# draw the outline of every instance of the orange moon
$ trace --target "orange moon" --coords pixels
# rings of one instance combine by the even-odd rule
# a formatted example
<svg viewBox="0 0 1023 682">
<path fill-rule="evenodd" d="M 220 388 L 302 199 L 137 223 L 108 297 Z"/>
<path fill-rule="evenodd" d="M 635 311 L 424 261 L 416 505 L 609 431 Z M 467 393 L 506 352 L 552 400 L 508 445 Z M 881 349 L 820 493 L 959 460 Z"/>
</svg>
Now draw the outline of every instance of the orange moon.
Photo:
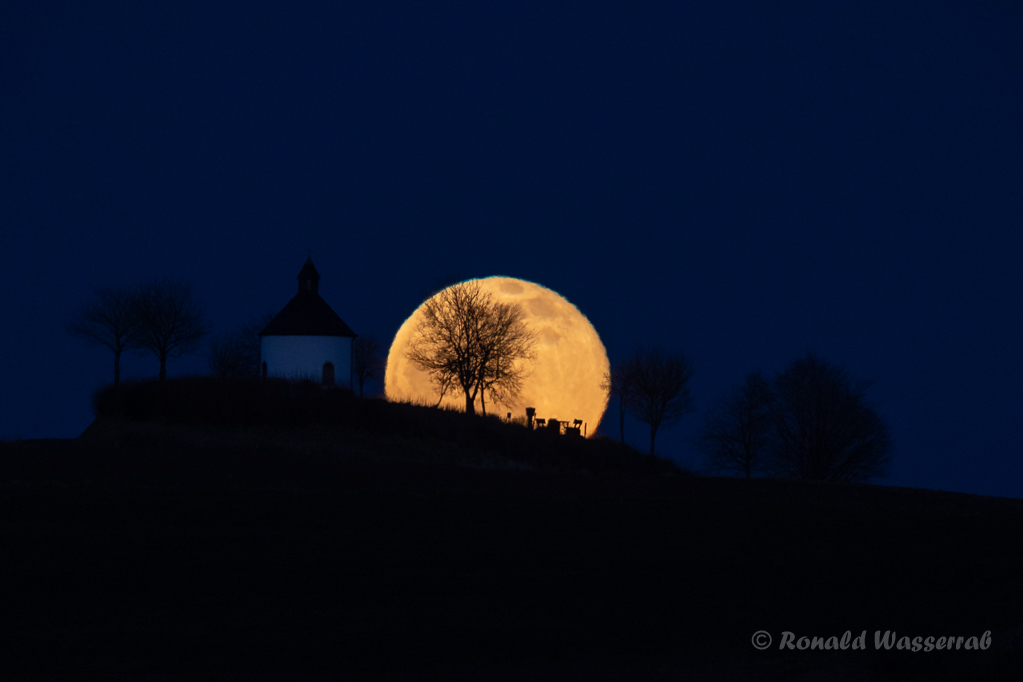
<svg viewBox="0 0 1023 682">
<path fill-rule="evenodd" d="M 574 305 L 554 291 L 527 280 L 496 276 L 476 280 L 495 302 L 520 305 L 526 325 L 537 335 L 536 358 L 518 396 L 510 404 L 486 405 L 487 413 L 502 416 L 511 411 L 513 417 L 524 417 L 526 406 L 536 407 L 536 418 L 570 421 L 580 418 L 586 425 L 586 435 L 593 435 L 607 407 L 607 397 L 600 385 L 610 366 L 604 346 L 591 323 Z M 389 350 L 385 375 L 385 394 L 389 400 L 433 405 L 437 403 L 437 395 L 427 373 L 419 370 L 408 361 L 405 355 L 413 330 L 421 317 L 421 306 L 400 327 Z M 449 392 L 440 404 L 464 410 L 464 394 Z"/>
</svg>

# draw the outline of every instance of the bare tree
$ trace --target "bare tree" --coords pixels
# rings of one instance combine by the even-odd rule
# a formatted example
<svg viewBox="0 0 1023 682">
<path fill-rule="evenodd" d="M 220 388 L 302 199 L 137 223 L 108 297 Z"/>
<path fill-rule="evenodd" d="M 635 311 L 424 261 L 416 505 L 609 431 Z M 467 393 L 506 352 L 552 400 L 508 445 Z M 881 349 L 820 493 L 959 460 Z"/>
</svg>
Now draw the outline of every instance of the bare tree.
<svg viewBox="0 0 1023 682">
<path fill-rule="evenodd" d="M 169 357 L 175 358 L 195 350 L 206 333 L 206 327 L 201 307 L 188 284 L 180 281 L 163 280 L 141 286 L 134 295 L 133 311 L 139 325 L 136 341 L 138 347 L 151 351 L 160 361 L 159 379 L 166 379 L 166 362 Z"/>
<path fill-rule="evenodd" d="M 605 373 L 600 387 L 606 394 L 608 398 L 617 397 L 619 409 L 620 441 L 624 444 L 624 427 L 625 417 L 628 410 L 632 392 L 631 378 L 626 365 L 616 365 L 609 373 Z"/>
<path fill-rule="evenodd" d="M 692 362 L 682 354 L 667 355 L 657 350 L 636 351 L 624 367 L 630 387 L 629 407 L 637 418 L 650 426 L 650 454 L 655 455 L 655 436 L 661 426 L 673 424 L 692 411 L 692 402 L 689 390 L 689 382 L 693 373 Z"/>
<path fill-rule="evenodd" d="M 710 469 L 717 472 L 737 472 L 749 478 L 762 463 L 762 457 L 769 447 L 774 425 L 774 395 L 769 381 L 759 372 L 747 374 L 743 383 L 733 388 L 709 411 L 697 441 L 697 446 L 705 454 Z"/>
<path fill-rule="evenodd" d="M 482 413 L 486 415 L 486 396 L 489 395 L 492 404 L 509 404 L 520 392 L 523 380 L 531 374 L 523 362 L 535 360 L 535 335 L 529 331 L 522 319 L 521 310 L 516 306 L 495 303 L 485 319 L 485 324 L 480 327 L 481 353 L 478 380 Z"/>
<path fill-rule="evenodd" d="M 431 379 L 434 385 L 437 396 L 437 401 L 434 405 L 435 408 L 439 408 L 445 396 L 455 383 L 454 377 L 450 376 L 436 376 Z"/>
<path fill-rule="evenodd" d="M 353 344 L 353 366 L 355 378 L 359 388 L 359 396 L 363 398 L 364 386 L 367 381 L 379 379 L 384 368 L 381 352 L 381 347 L 378 341 L 372 337 L 361 336 L 354 339 Z"/>
<path fill-rule="evenodd" d="M 528 371 L 524 364 L 534 359 L 535 336 L 527 327 L 517 306 L 495 302 L 476 280 L 470 280 L 445 289 L 425 303 L 421 309 L 422 317 L 415 327 L 406 354 L 409 361 L 420 370 L 429 373 L 432 382 L 441 394 L 450 387 L 458 386 L 465 395 L 465 413 L 474 414 L 477 395 L 489 393 L 496 402 L 508 400 L 517 393 Z"/>
<path fill-rule="evenodd" d="M 261 357 L 261 344 L 260 333 L 275 316 L 271 312 L 263 315 L 251 318 L 249 322 L 242 325 L 232 334 L 215 337 L 210 344 L 209 364 L 211 372 L 217 377 L 258 377 Z"/>
<path fill-rule="evenodd" d="M 777 397 L 776 440 L 772 449 L 772 461 L 776 473 L 802 479 L 856 482 L 884 476 L 893 446 L 887 424 L 865 399 L 864 391 L 869 385 L 864 382 L 854 383 L 845 371 L 808 353 L 805 357 L 792 363 L 776 377 L 774 384 Z"/>
<path fill-rule="evenodd" d="M 87 305 L 67 326 L 67 331 L 71 334 L 95 344 L 106 346 L 114 353 L 114 386 L 120 385 L 120 359 L 124 350 L 135 347 L 134 342 L 138 324 L 134 313 L 133 292 L 125 287 L 112 286 L 95 290 L 95 300 Z"/>
<path fill-rule="evenodd" d="M 213 337 L 210 345 L 209 364 L 211 372 L 215 377 L 224 378 L 235 378 L 256 376 L 251 372 L 251 359 L 248 355 L 247 350 L 242 340 L 238 334 L 223 336 Z"/>
</svg>

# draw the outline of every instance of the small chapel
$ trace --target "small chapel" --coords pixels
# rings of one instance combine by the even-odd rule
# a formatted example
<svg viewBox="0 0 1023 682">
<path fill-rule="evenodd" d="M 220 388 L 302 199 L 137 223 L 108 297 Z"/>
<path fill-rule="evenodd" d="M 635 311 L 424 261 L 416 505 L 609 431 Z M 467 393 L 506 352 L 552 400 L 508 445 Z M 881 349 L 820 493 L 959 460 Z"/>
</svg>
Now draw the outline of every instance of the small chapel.
<svg viewBox="0 0 1023 682">
<path fill-rule="evenodd" d="M 261 332 L 261 376 L 294 379 L 310 379 L 328 386 L 352 387 L 353 361 L 353 342 L 356 335 L 319 294 L 318 287 L 320 277 L 310 256 L 298 274 L 298 292 Z"/>
</svg>

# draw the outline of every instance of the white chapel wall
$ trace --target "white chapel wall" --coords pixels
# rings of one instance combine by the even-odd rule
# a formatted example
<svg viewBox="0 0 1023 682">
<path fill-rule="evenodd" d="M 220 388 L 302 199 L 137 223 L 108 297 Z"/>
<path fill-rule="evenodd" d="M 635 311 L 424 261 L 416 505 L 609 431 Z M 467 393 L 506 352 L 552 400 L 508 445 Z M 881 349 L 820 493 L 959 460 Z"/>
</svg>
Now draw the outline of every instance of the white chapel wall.
<svg viewBox="0 0 1023 682">
<path fill-rule="evenodd" d="M 336 386 L 351 388 L 351 366 L 352 338 L 331 336 L 263 336 L 261 346 L 261 361 L 267 364 L 267 376 L 294 379 L 308 379 L 318 382 L 322 380 L 322 370 L 325 362 L 333 362 Z"/>
</svg>

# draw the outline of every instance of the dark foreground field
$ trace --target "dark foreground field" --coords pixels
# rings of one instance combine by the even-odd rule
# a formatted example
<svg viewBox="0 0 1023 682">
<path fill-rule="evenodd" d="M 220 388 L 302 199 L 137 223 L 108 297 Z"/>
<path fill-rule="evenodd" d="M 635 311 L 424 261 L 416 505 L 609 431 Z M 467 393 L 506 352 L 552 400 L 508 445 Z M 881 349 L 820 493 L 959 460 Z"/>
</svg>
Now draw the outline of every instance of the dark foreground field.
<svg viewBox="0 0 1023 682">
<path fill-rule="evenodd" d="M 17 679 L 240 679 L 751 680 L 1018 679 L 1023 655 L 1023 501 L 904 489 L 716 479 L 667 474 L 542 472 L 373 456 L 373 442 L 339 432 L 334 447 L 255 448 L 235 440 L 167 439 L 153 436 L 0 443 L 0 676 Z M 988 650 L 874 652 L 874 630 L 926 637 L 992 634 Z M 867 632 L 867 651 L 778 651 L 777 640 L 785 630 L 814 637 Z M 755 630 L 769 631 L 776 644 L 761 653 L 750 644 Z"/>
</svg>

